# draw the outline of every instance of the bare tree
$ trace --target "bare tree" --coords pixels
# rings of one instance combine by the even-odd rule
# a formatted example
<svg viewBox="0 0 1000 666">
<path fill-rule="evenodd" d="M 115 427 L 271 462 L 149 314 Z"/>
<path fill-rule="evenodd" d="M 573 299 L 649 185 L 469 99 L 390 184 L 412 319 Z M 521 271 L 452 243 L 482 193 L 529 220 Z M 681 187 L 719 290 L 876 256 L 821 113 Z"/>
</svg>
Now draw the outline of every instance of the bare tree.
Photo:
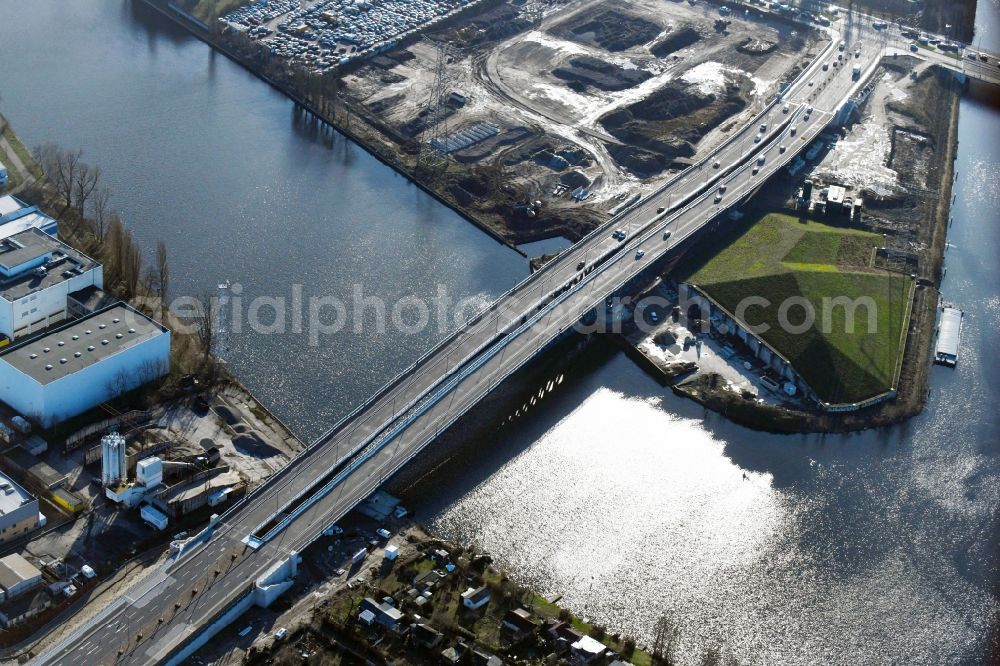
<svg viewBox="0 0 1000 666">
<path fill-rule="evenodd" d="M 165 302 L 168 297 L 168 293 L 170 274 L 167 253 L 167 248 L 164 241 L 158 240 L 156 248 L 156 270 L 158 285 L 158 294 Z"/>
<path fill-rule="evenodd" d="M 91 203 L 95 232 L 99 239 L 103 240 L 107 232 L 107 226 L 110 221 L 112 214 L 109 208 L 109 202 L 111 197 L 111 193 L 109 188 L 103 186 L 95 189 L 92 194 Z"/>
<path fill-rule="evenodd" d="M 673 666 L 675 657 L 676 645 L 678 638 L 679 630 L 673 621 L 666 615 L 662 615 L 656 623 L 651 651 L 652 663 L 657 666 Z"/>
<path fill-rule="evenodd" d="M 104 388 L 105 389 L 106 401 L 111 401 L 127 392 L 130 388 L 132 384 L 130 375 L 128 371 L 122 368 L 106 380 Z"/>
<path fill-rule="evenodd" d="M 210 292 L 206 291 L 197 296 L 198 305 L 197 319 L 192 322 L 194 334 L 202 349 L 203 361 L 207 363 L 213 349 L 218 332 L 217 327 L 217 312 L 214 306 L 215 300 Z"/>
<path fill-rule="evenodd" d="M 139 286 L 141 281 L 142 269 L 142 253 L 141 249 L 135 242 L 130 231 L 126 230 L 124 238 L 125 242 L 123 248 L 122 281 L 126 300 L 136 296 L 139 292 Z"/>
<path fill-rule="evenodd" d="M 82 150 L 72 151 L 63 149 L 52 143 L 47 143 L 35 149 L 34 156 L 45 172 L 49 180 L 53 185 L 63 202 L 63 209 L 60 213 L 60 217 L 73 206 L 77 179 L 77 173 L 82 157 Z"/>
<path fill-rule="evenodd" d="M 74 206 L 83 214 L 85 214 L 87 202 L 97 187 L 100 180 L 101 170 L 99 167 L 93 167 L 83 162 L 79 162 L 74 172 L 73 177 Z"/>
</svg>

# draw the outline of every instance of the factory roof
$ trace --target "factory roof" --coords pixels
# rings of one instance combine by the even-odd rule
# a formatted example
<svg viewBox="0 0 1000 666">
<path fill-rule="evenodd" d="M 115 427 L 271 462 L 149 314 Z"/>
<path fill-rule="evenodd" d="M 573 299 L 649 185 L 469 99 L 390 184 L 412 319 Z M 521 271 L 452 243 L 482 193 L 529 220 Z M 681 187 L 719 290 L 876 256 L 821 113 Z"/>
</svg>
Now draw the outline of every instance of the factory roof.
<svg viewBox="0 0 1000 666">
<path fill-rule="evenodd" d="M 114 297 L 95 285 L 90 285 L 79 290 L 69 293 L 68 298 L 73 300 L 88 312 L 94 312 L 118 301 Z"/>
<path fill-rule="evenodd" d="M 45 385 L 93 365 L 132 347 L 166 333 L 166 328 L 123 303 L 118 303 L 105 309 L 66 324 L 42 336 L 10 348 L 0 354 L 0 362 L 5 362 L 41 384 Z"/>
<path fill-rule="evenodd" d="M 58 245 L 58 241 L 43 233 L 33 233 L 28 231 L 0 241 L 0 268 L 12 271 L 22 265 L 52 253 Z"/>
<path fill-rule="evenodd" d="M 65 484 L 67 475 L 58 471 L 39 458 L 33 455 L 21 446 L 15 446 L 4 453 L 3 457 L 18 470 L 22 473 L 29 475 L 46 488 L 51 490 Z"/>
<path fill-rule="evenodd" d="M 23 583 L 40 577 L 41 573 L 38 569 L 22 556 L 16 553 L 0 558 L 0 586 L 5 590 L 9 590 Z"/>
<path fill-rule="evenodd" d="M 81 274 L 98 266 L 97 262 L 37 228 L 30 228 L 5 238 L 0 238 L 0 268 L 9 273 L 14 271 L 19 267 L 44 257 L 44 271 L 24 270 L 5 278 L 0 278 L 0 297 L 8 301 L 16 301 L 34 292 L 42 290 Z"/>
<path fill-rule="evenodd" d="M 34 499 L 31 495 L 9 477 L 7 475 L 0 473 L 0 517 L 12 512 Z"/>
<path fill-rule="evenodd" d="M 47 233 L 54 234 L 58 225 L 56 220 L 43 213 L 35 206 L 31 206 L 10 195 L 0 196 L 0 238 L 4 238 L 29 228 L 34 227 L 41 229 Z"/>
<path fill-rule="evenodd" d="M 25 207 L 25 204 L 11 195 L 0 196 L 0 219 L 12 213 L 16 212 Z"/>
</svg>

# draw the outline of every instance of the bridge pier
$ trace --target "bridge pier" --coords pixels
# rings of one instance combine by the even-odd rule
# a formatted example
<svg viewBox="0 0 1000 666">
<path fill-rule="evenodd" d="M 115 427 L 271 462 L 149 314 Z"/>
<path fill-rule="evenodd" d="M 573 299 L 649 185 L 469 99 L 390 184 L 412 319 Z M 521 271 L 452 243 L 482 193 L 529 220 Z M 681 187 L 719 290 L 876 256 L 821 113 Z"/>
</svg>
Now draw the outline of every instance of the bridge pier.
<svg viewBox="0 0 1000 666">
<path fill-rule="evenodd" d="M 286 558 L 274 564 L 261 576 L 253 584 L 237 601 L 221 611 L 205 628 L 194 637 L 186 636 L 179 641 L 180 645 L 174 652 L 174 646 L 168 645 L 160 652 L 165 658 L 166 666 L 178 666 L 221 631 L 253 606 L 266 608 L 294 585 L 294 581 L 301 558 L 297 551 L 292 551 Z"/>
</svg>

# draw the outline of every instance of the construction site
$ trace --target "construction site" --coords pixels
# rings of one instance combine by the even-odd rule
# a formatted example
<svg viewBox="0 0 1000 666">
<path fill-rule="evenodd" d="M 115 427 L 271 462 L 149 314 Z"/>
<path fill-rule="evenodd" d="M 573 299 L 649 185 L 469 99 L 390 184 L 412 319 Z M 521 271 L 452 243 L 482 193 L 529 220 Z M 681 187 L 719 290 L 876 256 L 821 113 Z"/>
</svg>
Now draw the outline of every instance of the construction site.
<svg viewBox="0 0 1000 666">
<path fill-rule="evenodd" d="M 219 41 L 272 80 L 287 81 L 343 129 L 500 239 L 512 245 L 558 236 L 575 240 L 615 212 L 631 204 L 720 143 L 764 106 L 828 41 L 821 29 L 755 9 L 721 15 L 717 4 L 645 0 L 641 2 L 573 2 L 481 3 L 379 54 L 345 64 L 336 75 L 319 68 L 302 80 L 292 59 L 268 49 L 273 29 L 288 18 L 279 16 L 253 28 L 226 22 Z M 327 81 L 336 76 L 336 99 L 315 99 L 309 91 Z"/>
</svg>

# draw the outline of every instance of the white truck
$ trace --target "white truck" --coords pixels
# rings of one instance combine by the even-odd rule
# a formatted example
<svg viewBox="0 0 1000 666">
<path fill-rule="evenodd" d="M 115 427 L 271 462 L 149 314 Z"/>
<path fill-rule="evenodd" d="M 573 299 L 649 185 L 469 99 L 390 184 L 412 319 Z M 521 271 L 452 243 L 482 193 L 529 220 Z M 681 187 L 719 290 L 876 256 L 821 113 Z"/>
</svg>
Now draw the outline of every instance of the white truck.
<svg viewBox="0 0 1000 666">
<path fill-rule="evenodd" d="M 140 516 L 142 520 L 159 531 L 165 530 L 169 521 L 168 517 L 151 505 L 143 505 L 140 510 Z"/>
</svg>

